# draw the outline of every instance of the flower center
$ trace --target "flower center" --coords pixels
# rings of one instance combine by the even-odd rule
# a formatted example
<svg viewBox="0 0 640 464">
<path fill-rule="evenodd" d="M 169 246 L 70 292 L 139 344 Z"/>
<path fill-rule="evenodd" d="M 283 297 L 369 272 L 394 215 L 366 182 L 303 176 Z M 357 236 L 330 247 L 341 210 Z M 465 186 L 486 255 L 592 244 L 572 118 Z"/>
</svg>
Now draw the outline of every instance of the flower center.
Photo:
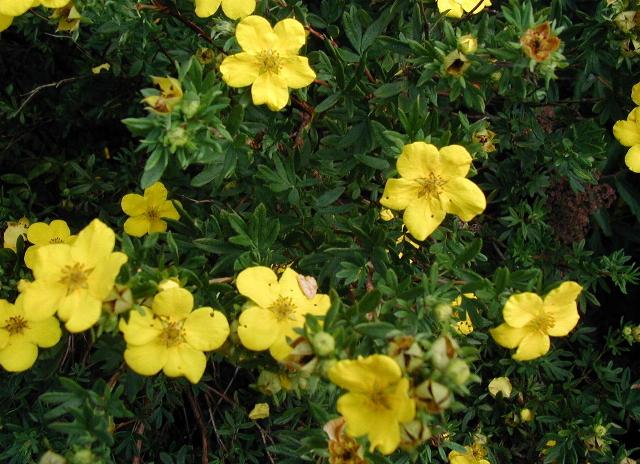
<svg viewBox="0 0 640 464">
<path fill-rule="evenodd" d="M 49 243 L 52 244 L 62 244 L 65 242 L 59 237 L 54 237 L 50 239 Z"/>
<path fill-rule="evenodd" d="M 88 288 L 87 280 L 89 275 L 93 269 L 91 268 L 86 268 L 82 263 L 75 263 L 72 265 L 66 265 L 62 270 L 62 276 L 59 282 L 67 287 L 67 295 L 75 291 L 75 290 Z"/>
<path fill-rule="evenodd" d="M 277 51 L 270 49 L 260 51 L 257 56 L 260 63 L 260 73 L 264 73 L 269 72 L 277 73 L 280 69 L 282 67 L 281 63 L 281 59 Z"/>
<path fill-rule="evenodd" d="M 9 333 L 10 335 L 23 334 L 24 330 L 28 328 L 28 322 L 21 316 L 13 316 L 8 318 L 5 328 Z"/>
<path fill-rule="evenodd" d="M 438 197 L 442 192 L 442 188 L 446 183 L 447 181 L 433 173 L 429 173 L 428 177 L 424 178 L 419 178 L 415 180 L 420 184 L 420 189 L 417 196 L 424 197 Z"/>
<path fill-rule="evenodd" d="M 383 388 L 375 384 L 374 385 L 370 395 L 370 401 L 373 406 L 373 408 L 390 410 L 393 409 L 390 400 L 389 395 L 389 391 L 392 387 Z"/>
<path fill-rule="evenodd" d="M 150 221 L 160 220 L 160 216 L 159 211 L 157 207 L 154 207 L 147 209 L 145 214 Z"/>
<path fill-rule="evenodd" d="M 534 319 L 530 324 L 534 329 L 545 333 L 554 325 L 555 321 L 551 315 L 547 314 L 542 314 Z"/>
<path fill-rule="evenodd" d="M 168 347 L 176 346 L 184 342 L 185 336 L 185 332 L 182 327 L 182 322 L 172 322 L 166 324 L 160 336 L 160 340 Z"/>
<path fill-rule="evenodd" d="M 291 298 L 285 297 L 279 297 L 268 309 L 274 313 L 276 317 L 279 322 L 289 319 L 291 320 L 295 320 L 295 313 L 296 307 Z"/>
</svg>

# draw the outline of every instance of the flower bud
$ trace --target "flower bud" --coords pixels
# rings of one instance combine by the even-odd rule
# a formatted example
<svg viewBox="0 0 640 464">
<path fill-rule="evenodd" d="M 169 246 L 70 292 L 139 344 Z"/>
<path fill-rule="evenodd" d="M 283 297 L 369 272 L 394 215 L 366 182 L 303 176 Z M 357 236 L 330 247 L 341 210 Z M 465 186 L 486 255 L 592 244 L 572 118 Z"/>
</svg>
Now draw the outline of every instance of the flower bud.
<svg viewBox="0 0 640 464">
<path fill-rule="evenodd" d="M 193 92 L 186 92 L 181 102 L 180 108 L 183 114 L 188 118 L 193 117 L 197 112 L 200 106 L 200 100 L 199 95 Z"/>
<path fill-rule="evenodd" d="M 189 140 L 188 132 L 182 127 L 175 127 L 170 129 L 166 135 L 164 141 L 165 146 L 169 146 L 169 148 L 172 153 L 176 151 L 178 147 L 181 147 L 187 144 Z"/>
<path fill-rule="evenodd" d="M 457 42 L 458 50 L 464 54 L 473 54 L 477 49 L 478 44 L 477 40 L 473 35 L 467 34 L 459 37 Z"/>
<path fill-rule="evenodd" d="M 66 464 L 66 459 L 62 456 L 50 450 L 49 449 L 40 459 L 39 464 Z"/>
<path fill-rule="evenodd" d="M 258 390 L 264 394 L 269 395 L 273 395 L 281 391 L 283 387 L 280 379 L 280 375 L 276 373 L 265 370 L 262 370 L 260 373 L 255 386 Z"/>
<path fill-rule="evenodd" d="M 505 398 L 510 398 L 512 391 L 512 386 L 509 379 L 506 377 L 499 377 L 491 380 L 488 386 L 488 391 L 492 397 L 496 398 L 499 393 Z"/>
<path fill-rule="evenodd" d="M 322 357 L 331 355 L 334 351 L 335 347 L 335 341 L 334 337 L 330 334 L 326 332 L 322 331 L 315 334 L 312 340 L 312 344 L 314 351 L 317 355 Z"/>
<path fill-rule="evenodd" d="M 408 422 L 400 423 L 400 432 L 401 436 L 400 447 L 406 450 L 414 449 L 421 445 L 431 438 L 431 432 L 428 426 L 421 421 L 417 420 L 415 420 Z"/>
<path fill-rule="evenodd" d="M 393 219 L 394 219 L 394 214 L 390 209 L 384 208 L 380 210 L 379 216 L 380 218 L 385 221 L 389 221 Z"/>
<path fill-rule="evenodd" d="M 458 344 L 450 337 L 445 335 L 438 338 L 433 344 L 430 351 L 430 356 L 433 366 L 437 369 L 442 369 L 446 368 L 450 361 L 457 356 Z"/>
<path fill-rule="evenodd" d="M 414 398 L 418 406 L 424 408 L 427 412 L 434 413 L 440 413 L 450 406 L 452 399 L 451 393 L 447 387 L 437 382 L 430 380 L 426 380 L 416 387 L 414 391 Z"/>
<path fill-rule="evenodd" d="M 70 464 L 94 464 L 98 462 L 95 456 L 90 449 L 84 449 L 82 450 L 76 451 L 74 455 L 70 458 Z"/>
<path fill-rule="evenodd" d="M 119 284 L 116 283 L 104 301 L 102 307 L 105 312 L 112 314 L 122 314 L 133 307 L 134 302 L 131 290 L 128 286 Z"/>
<path fill-rule="evenodd" d="M 534 413 L 529 409 L 525 408 L 520 411 L 520 418 L 522 422 L 529 422 L 533 421 L 534 417 Z"/>
<path fill-rule="evenodd" d="M 617 15 L 614 19 L 614 21 L 619 28 L 624 32 L 629 32 L 638 25 L 636 17 L 637 13 L 634 11 L 624 11 Z"/>
<path fill-rule="evenodd" d="M 412 336 L 398 336 L 391 340 L 387 351 L 388 355 L 393 358 L 403 371 L 410 372 L 423 365 L 423 352 L 421 348 Z"/>
<path fill-rule="evenodd" d="M 632 335 L 634 339 L 636 342 L 640 342 L 640 326 L 637 326 L 632 329 Z"/>
<path fill-rule="evenodd" d="M 446 370 L 446 374 L 451 380 L 451 381 L 457 385 L 462 385 L 469 379 L 470 375 L 470 370 L 466 362 L 460 359 L 453 359 L 449 364 Z"/>
<path fill-rule="evenodd" d="M 451 317 L 453 311 L 451 305 L 442 303 L 440 303 L 434 307 L 434 314 L 437 320 L 444 322 L 448 321 Z"/>
</svg>

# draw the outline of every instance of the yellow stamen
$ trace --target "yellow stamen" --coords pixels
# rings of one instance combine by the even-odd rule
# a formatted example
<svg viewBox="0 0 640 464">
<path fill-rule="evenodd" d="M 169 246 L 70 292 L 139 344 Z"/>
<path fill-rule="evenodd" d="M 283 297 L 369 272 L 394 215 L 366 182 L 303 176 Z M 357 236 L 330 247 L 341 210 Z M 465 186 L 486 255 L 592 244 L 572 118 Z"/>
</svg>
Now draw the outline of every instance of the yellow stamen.
<svg viewBox="0 0 640 464">
<path fill-rule="evenodd" d="M 438 197 L 442 192 L 442 188 L 446 183 L 447 181 L 431 172 L 428 177 L 416 179 L 416 180 L 420 185 L 421 187 L 418 194 L 419 196 L 428 197 Z"/>
<path fill-rule="evenodd" d="M 26 328 L 28 330 L 28 322 L 21 316 L 13 316 L 8 318 L 5 328 L 9 333 L 11 335 L 22 334 Z"/>
<path fill-rule="evenodd" d="M 279 322 L 288 319 L 295 320 L 295 315 L 296 307 L 291 298 L 283 297 L 279 297 L 268 309 L 272 311 L 275 315 Z"/>
<path fill-rule="evenodd" d="M 277 51 L 271 49 L 267 49 L 262 51 L 258 53 L 258 59 L 260 63 L 260 73 L 272 72 L 276 73 L 280 70 L 282 66 L 280 57 Z"/>
<path fill-rule="evenodd" d="M 167 324 L 166 324 L 160 336 L 160 340 L 168 347 L 176 346 L 184 342 L 185 336 L 185 332 L 182 327 L 182 322 L 172 322 Z"/>
<path fill-rule="evenodd" d="M 160 220 L 160 215 L 158 209 L 153 207 L 148 209 L 147 210 L 145 214 L 150 221 Z"/>
<path fill-rule="evenodd" d="M 89 275 L 93 269 L 91 268 L 86 268 L 82 263 L 75 263 L 72 265 L 66 265 L 62 270 L 62 276 L 59 282 L 67 287 L 67 295 L 75 291 L 75 290 L 88 288 L 87 280 Z"/>
</svg>

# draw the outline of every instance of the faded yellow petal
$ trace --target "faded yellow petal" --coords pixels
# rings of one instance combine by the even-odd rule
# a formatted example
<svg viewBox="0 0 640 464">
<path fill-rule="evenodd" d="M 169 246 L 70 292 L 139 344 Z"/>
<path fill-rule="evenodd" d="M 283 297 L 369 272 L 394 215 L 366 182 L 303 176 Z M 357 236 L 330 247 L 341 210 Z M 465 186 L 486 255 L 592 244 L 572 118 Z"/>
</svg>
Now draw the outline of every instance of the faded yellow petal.
<svg viewBox="0 0 640 464">
<path fill-rule="evenodd" d="M 254 302 L 259 306 L 266 309 L 273 304 L 280 294 L 280 288 L 276 274 L 270 268 L 262 266 L 254 266 L 243 270 L 238 275 L 236 279 L 236 287 L 240 293 Z"/>
<path fill-rule="evenodd" d="M 637 121 L 625 120 L 621 120 L 614 123 L 613 132 L 615 137 L 622 145 L 630 147 L 640 144 L 640 128 Z"/>
<path fill-rule="evenodd" d="M 421 241 L 426 239 L 443 221 L 446 214 L 442 206 L 439 198 L 429 197 L 421 197 L 409 203 L 403 215 L 403 221 L 409 231 L 416 239 Z"/>
<path fill-rule="evenodd" d="M 224 13 L 228 18 L 233 19 L 238 19 L 249 15 L 254 12 L 256 5 L 256 0 L 222 0 L 222 8 Z"/>
<path fill-rule="evenodd" d="M 10 372 L 21 372 L 30 369 L 37 359 L 38 351 L 37 347 L 35 344 L 25 341 L 16 341 L 10 339 L 9 343 L 2 349 L 0 349 L 0 365 L 6 370 Z"/>
<path fill-rule="evenodd" d="M 237 88 L 244 87 L 250 85 L 255 81 L 259 74 L 261 65 L 257 57 L 253 54 L 243 52 L 226 57 L 220 65 L 220 70 L 223 79 L 227 85 Z"/>
<path fill-rule="evenodd" d="M 406 179 L 429 178 L 431 174 L 439 173 L 440 169 L 440 156 L 437 148 L 433 145 L 421 141 L 405 145 L 402 152 L 397 161 L 396 165 L 399 175 Z"/>
<path fill-rule="evenodd" d="M 130 216 L 136 216 L 144 214 L 146 211 L 146 202 L 143 196 L 136 194 L 126 194 L 121 201 L 121 207 L 124 213 Z"/>
<path fill-rule="evenodd" d="M 286 83 L 278 74 L 268 71 L 258 76 L 251 87 L 252 98 L 254 105 L 266 104 L 269 109 L 273 111 L 279 111 L 287 105 L 289 98 L 289 91 Z"/>
<path fill-rule="evenodd" d="M 399 366 L 391 357 L 384 355 L 372 355 L 365 358 L 360 357 L 356 360 L 345 360 L 339 361 L 329 369 L 328 374 L 330 380 L 335 384 L 345 389 L 355 392 L 369 393 L 375 384 L 381 388 L 398 382 L 401 378 L 402 374 Z"/>
<path fill-rule="evenodd" d="M 293 56 L 291 57 L 283 58 L 281 62 L 281 68 L 278 72 L 278 74 L 283 80 L 289 88 L 297 89 L 305 87 L 311 84 L 316 77 L 316 74 L 309 65 L 308 58 L 299 56 Z"/>
<path fill-rule="evenodd" d="M 201 351 L 210 351 L 219 348 L 226 340 L 230 332 L 228 321 L 224 314 L 219 311 L 215 311 L 210 307 L 203 307 L 195 310 L 188 316 L 183 326 L 186 341 L 194 348 Z"/>
<path fill-rule="evenodd" d="M 212 15 L 217 11 L 221 4 L 221 0 L 195 0 L 195 11 L 197 16 L 202 17 L 208 17 Z"/>
<path fill-rule="evenodd" d="M 288 18 L 280 21 L 274 26 L 273 30 L 277 37 L 277 42 L 274 48 L 282 56 L 288 56 L 297 55 L 301 47 L 305 44 L 306 38 L 306 34 L 303 25 L 298 21 L 292 18 Z"/>
<path fill-rule="evenodd" d="M 443 187 L 444 192 L 442 201 L 443 205 L 447 212 L 457 215 L 460 219 L 466 222 L 471 220 L 477 215 L 483 212 L 486 207 L 486 199 L 484 194 L 478 186 L 468 179 L 461 177 L 455 177 L 449 179 Z"/>
<path fill-rule="evenodd" d="M 168 356 L 167 361 L 163 368 L 163 372 L 170 377 L 178 377 L 183 376 L 187 378 L 191 383 L 195 384 L 199 382 L 203 375 L 206 367 L 206 357 L 202 352 L 197 350 L 185 343 L 176 346 L 168 348 L 167 352 Z"/>
<path fill-rule="evenodd" d="M 154 314 L 158 316 L 164 316 L 175 322 L 183 320 L 188 317 L 192 310 L 194 304 L 193 295 L 186 289 L 178 287 L 169 288 L 158 293 L 153 299 L 152 308 Z"/>
<path fill-rule="evenodd" d="M 136 346 L 128 345 L 124 353 L 124 359 L 128 366 L 135 372 L 141 375 L 149 376 L 157 374 L 161 370 L 168 360 L 168 351 L 166 345 L 155 341 L 144 345 Z"/>
<path fill-rule="evenodd" d="M 542 315 L 543 301 L 537 294 L 529 292 L 522 293 L 511 295 L 505 304 L 503 311 L 503 316 L 506 323 L 513 328 L 522 328 L 538 316 Z"/>
<path fill-rule="evenodd" d="M 136 237 L 141 237 L 148 233 L 151 225 L 151 223 L 146 215 L 138 215 L 140 216 L 131 217 L 126 220 L 124 224 L 124 231 L 129 235 Z"/>
<path fill-rule="evenodd" d="M 404 178 L 400 178 L 396 179 L 388 179 L 380 202 L 385 207 L 396 210 L 402 210 L 406 209 L 410 202 L 418 198 L 420 186 L 417 182 Z"/>
<path fill-rule="evenodd" d="M 139 309 L 134 309 L 129 312 L 129 318 L 127 323 L 124 318 L 120 319 L 119 326 L 120 331 L 124 334 L 124 339 L 128 345 L 142 346 L 150 343 L 158 337 L 162 332 L 162 325 L 155 319 L 151 310 L 145 307 Z"/>
<path fill-rule="evenodd" d="M 503 323 L 497 327 L 489 330 L 490 333 L 496 343 L 503 347 L 511 349 L 516 348 L 525 336 L 529 333 L 529 329 L 525 328 L 514 328 L 505 323 Z"/>
<path fill-rule="evenodd" d="M 512 391 L 512 385 L 508 377 L 501 377 L 493 378 L 488 385 L 488 390 L 491 396 L 495 398 L 500 392 L 504 398 L 510 398 Z"/>
<path fill-rule="evenodd" d="M 640 173 L 640 145 L 635 145 L 629 149 L 625 157 L 625 163 L 631 171 L 636 173 Z"/>
<path fill-rule="evenodd" d="M 274 32 L 269 23 L 264 17 L 255 16 L 249 16 L 240 21 L 236 29 L 236 38 L 243 51 L 251 53 L 257 53 L 263 50 L 273 49 L 278 40 L 278 36 Z"/>
<path fill-rule="evenodd" d="M 239 318 L 238 325 L 238 335 L 243 346 L 250 350 L 257 351 L 267 350 L 281 335 L 281 329 L 274 315 L 271 311 L 255 306 L 252 306 L 242 312 Z"/>
<path fill-rule="evenodd" d="M 523 361 L 531 360 L 539 357 L 547 353 L 550 348 L 550 341 L 549 336 L 539 331 L 531 331 L 524 337 L 518 346 L 516 353 L 512 356 L 514 360 Z"/>
</svg>

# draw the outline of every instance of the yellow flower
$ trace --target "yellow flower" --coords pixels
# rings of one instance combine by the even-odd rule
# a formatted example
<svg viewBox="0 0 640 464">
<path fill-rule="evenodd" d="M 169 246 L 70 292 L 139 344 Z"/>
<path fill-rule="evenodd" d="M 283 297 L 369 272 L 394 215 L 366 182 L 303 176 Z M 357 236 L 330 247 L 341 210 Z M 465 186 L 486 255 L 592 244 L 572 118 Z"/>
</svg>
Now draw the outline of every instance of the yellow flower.
<svg viewBox="0 0 640 464">
<path fill-rule="evenodd" d="M 256 0 L 195 0 L 195 11 L 197 16 L 202 17 L 208 17 L 214 14 L 222 4 L 222 10 L 227 17 L 231 19 L 236 19 L 250 15 L 255 10 L 256 4 Z"/>
<path fill-rule="evenodd" d="M 72 244 L 56 244 L 41 246 L 35 252 L 32 263 L 32 269 L 35 280 L 31 282 L 21 282 L 19 289 L 23 292 L 25 314 L 31 320 L 41 320 L 49 318 L 57 312 L 59 318 L 66 323 L 66 328 L 71 332 L 80 332 L 89 328 L 100 318 L 102 303 L 112 290 L 116 278 L 122 265 L 127 261 L 127 256 L 120 252 L 113 252 L 115 241 L 115 233 L 97 218 L 80 232 Z"/>
<path fill-rule="evenodd" d="M 317 75 L 311 68 L 306 57 L 298 56 L 299 49 L 307 42 L 303 25 L 295 19 L 285 19 L 279 22 L 272 28 L 267 20 L 259 16 L 249 16 L 239 23 L 236 30 L 236 38 L 243 52 L 225 58 L 220 67 L 223 79 L 230 87 L 245 87 L 251 85 L 252 98 L 255 105 L 266 104 L 270 110 L 277 111 L 285 107 L 289 99 L 289 88 L 298 89 L 310 85 Z"/>
<path fill-rule="evenodd" d="M 49 317 L 39 321 L 32 320 L 25 313 L 23 306 L 23 297 L 19 296 L 14 305 L 5 300 L 0 300 L 0 365 L 6 370 L 12 372 L 20 372 L 29 369 L 36 361 L 38 353 L 38 347 L 48 348 L 53 346 L 60 340 L 61 332 L 58 320 L 54 317 Z"/>
<path fill-rule="evenodd" d="M 424 240 L 433 232 L 444 219 L 447 212 L 458 216 L 464 221 L 469 221 L 486 208 L 486 197 L 476 184 L 465 178 L 469 170 L 472 160 L 470 155 L 464 147 L 457 145 L 446 146 L 439 150 L 434 146 L 420 141 L 405 146 L 397 162 L 397 169 L 401 178 L 388 180 L 380 203 L 384 206 L 396 210 L 404 210 L 403 221 L 410 233 L 418 240 Z"/>
<path fill-rule="evenodd" d="M 148 376 L 155 375 L 161 370 L 169 377 L 185 377 L 194 384 L 200 381 L 206 367 L 206 357 L 203 351 L 211 351 L 220 347 L 229 335 L 229 324 L 224 314 L 209 307 L 202 307 L 192 311 L 194 304 L 193 296 L 188 290 L 176 287 L 162 291 L 156 295 L 150 309 L 143 306 L 140 311 L 131 310 L 128 323 L 121 319 L 119 326 L 124 335 L 127 346 L 124 355 L 127 365 L 138 374 Z"/>
<path fill-rule="evenodd" d="M 625 157 L 625 162 L 628 168 L 633 172 L 640 173 L 640 107 L 637 107 L 631 111 L 626 120 L 621 120 L 616 122 L 613 128 L 613 132 L 616 139 L 624 146 L 631 147 L 628 151 Z M 636 105 L 640 105 L 640 83 L 633 85 L 632 92 L 632 100 Z"/>
<path fill-rule="evenodd" d="M 523 422 L 532 422 L 535 416 L 533 412 L 528 408 L 525 408 L 520 411 L 520 417 Z"/>
<path fill-rule="evenodd" d="M 256 420 L 263 419 L 269 417 L 270 413 L 270 409 L 268 403 L 257 403 L 249 414 L 248 417 L 252 420 Z"/>
<path fill-rule="evenodd" d="M 299 281 L 297 272 L 290 268 L 286 268 L 279 281 L 275 273 L 267 267 L 257 266 L 245 269 L 237 276 L 236 285 L 240 293 L 251 300 L 239 318 L 238 335 L 242 344 L 247 348 L 254 351 L 270 350 L 271 355 L 277 360 L 283 360 L 292 350 L 286 338 L 293 340 L 299 336 L 293 329 L 303 327 L 306 314 L 321 316 L 325 315 L 331 304 L 328 295 L 316 293 L 311 299 L 305 295 Z"/>
<path fill-rule="evenodd" d="M 69 1 L 66 5 L 60 8 L 56 8 L 51 16 L 52 19 L 58 19 L 58 25 L 56 30 L 57 32 L 62 31 L 71 32 L 77 30 L 80 25 L 80 21 L 82 17 L 76 7 L 73 1 Z"/>
<path fill-rule="evenodd" d="M 441 14 L 446 12 L 446 16 L 456 18 L 461 18 L 464 13 L 476 14 L 492 4 L 490 0 L 483 0 L 481 4 L 478 7 L 479 0 L 437 0 L 438 9 Z"/>
<path fill-rule="evenodd" d="M 498 393 L 501 393 L 504 398 L 510 398 L 512 391 L 512 385 L 508 377 L 498 377 L 491 380 L 488 386 L 488 390 L 490 394 L 493 398 L 497 397 Z"/>
<path fill-rule="evenodd" d="M 472 54 L 476 52 L 478 45 L 477 38 L 470 34 L 462 36 L 458 38 L 457 43 L 458 49 L 464 54 Z"/>
<path fill-rule="evenodd" d="M 70 230 L 66 222 L 62 220 L 54 220 L 49 224 L 39 222 L 32 224 L 27 231 L 27 238 L 29 242 L 33 244 L 26 250 L 24 258 L 25 263 L 28 268 L 32 268 L 36 250 L 45 245 L 54 244 L 69 244 L 77 237 L 70 234 Z"/>
<path fill-rule="evenodd" d="M 5 231 L 3 236 L 4 240 L 3 247 L 8 248 L 16 252 L 17 242 L 19 237 L 22 236 L 23 240 L 27 240 L 27 231 L 29 227 L 30 221 L 26 217 L 22 217 L 19 221 L 15 222 L 7 221 L 7 227 Z"/>
<path fill-rule="evenodd" d="M 468 335 L 473 332 L 474 328 L 473 323 L 468 312 L 466 314 L 466 319 L 456 322 L 453 326 L 454 330 L 458 333 L 462 335 Z M 452 307 L 457 307 L 461 305 L 463 296 L 468 299 L 477 299 L 474 293 L 465 293 L 457 297 L 451 304 Z M 459 317 L 459 314 L 456 310 L 453 314 L 454 317 Z"/>
<path fill-rule="evenodd" d="M 490 464 L 488 460 L 484 459 L 486 453 L 482 447 L 478 445 L 473 445 L 471 446 L 467 446 L 465 447 L 467 451 L 463 453 L 456 451 L 451 451 L 448 456 L 450 464 Z"/>
<path fill-rule="evenodd" d="M 415 401 L 409 397 L 409 380 L 403 377 L 400 367 L 393 359 L 385 355 L 372 355 L 365 358 L 361 357 L 356 360 L 347 360 L 339 361 L 329 369 L 328 376 L 333 383 L 349 391 L 338 399 L 337 410 L 345 418 L 348 434 L 355 437 L 367 435 L 370 443 L 372 453 L 378 447 L 383 454 L 391 454 L 401 442 L 400 423 L 413 420 L 415 413 Z"/>
<path fill-rule="evenodd" d="M 95 75 L 99 74 L 103 71 L 109 71 L 111 67 L 112 66 L 108 63 L 104 63 L 102 64 L 91 68 L 92 73 Z M 106 152 L 104 156 L 108 159 L 111 157 L 106 155 L 107 152 L 108 154 L 108 148 L 105 147 Z"/>
<path fill-rule="evenodd" d="M 152 76 L 152 82 L 160 87 L 160 94 L 148 96 L 143 99 L 143 102 L 147 104 L 150 111 L 160 113 L 170 113 L 177 104 L 181 102 L 183 95 L 183 93 L 180 82 L 176 79 L 172 77 L 160 77 Z"/>
<path fill-rule="evenodd" d="M 171 200 L 167 200 L 167 190 L 161 182 L 157 182 L 144 190 L 144 196 L 137 194 L 128 194 L 123 197 L 121 201 L 122 210 L 131 217 L 127 219 L 124 225 L 125 232 L 131 236 L 140 237 L 148 233 L 165 232 L 167 229 L 167 223 L 161 219 L 166 218 L 178 220 L 180 217 Z"/>
<path fill-rule="evenodd" d="M 394 214 L 391 210 L 383 207 L 379 213 L 379 217 L 384 221 L 390 221 L 394 219 Z"/>
<path fill-rule="evenodd" d="M 582 289 L 577 283 L 570 281 L 563 283 L 558 287 L 547 294 L 544 299 L 534 293 L 528 292 L 512 295 L 505 304 L 503 312 L 505 323 L 489 331 L 497 344 L 507 348 L 518 348 L 512 359 L 520 361 L 535 359 L 547 353 L 550 347 L 550 336 L 566 336 L 576 325 L 579 319 L 576 300 Z"/>
<path fill-rule="evenodd" d="M 8 28 L 12 23 L 14 18 L 23 14 L 31 8 L 41 5 L 50 8 L 60 8 L 66 4 L 71 0 L 0 0 L 0 32 Z"/>
</svg>

